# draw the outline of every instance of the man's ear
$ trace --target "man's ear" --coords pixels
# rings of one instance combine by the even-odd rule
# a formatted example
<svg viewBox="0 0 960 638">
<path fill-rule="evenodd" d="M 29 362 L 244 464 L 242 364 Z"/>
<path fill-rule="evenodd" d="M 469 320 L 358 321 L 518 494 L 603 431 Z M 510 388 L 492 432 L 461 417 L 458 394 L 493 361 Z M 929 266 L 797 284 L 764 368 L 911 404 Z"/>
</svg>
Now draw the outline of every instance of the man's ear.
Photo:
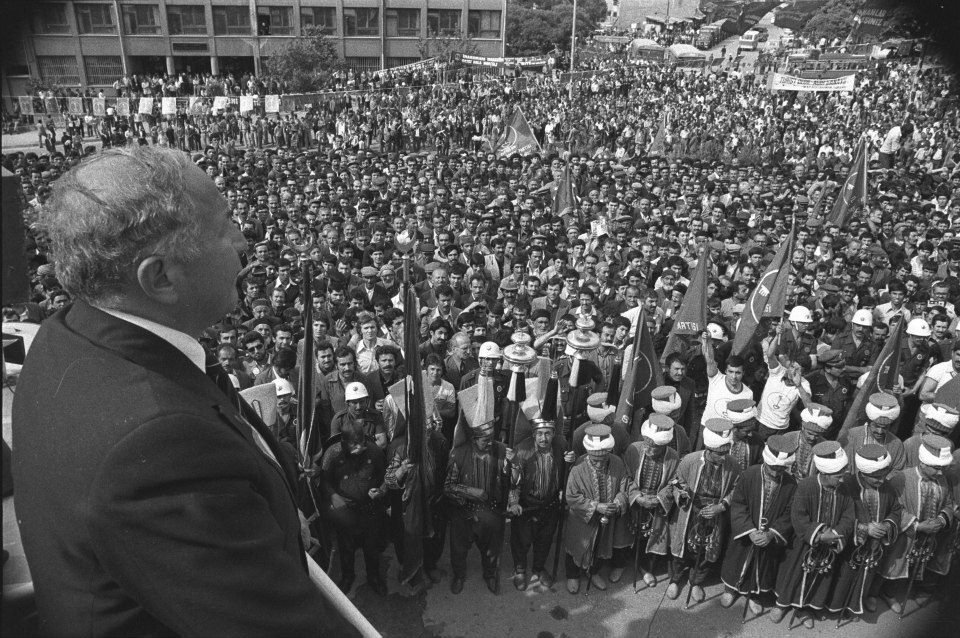
<svg viewBox="0 0 960 638">
<path fill-rule="evenodd" d="M 137 280 L 140 288 L 150 299 L 165 305 L 172 305 L 178 302 L 179 296 L 175 285 L 176 273 L 172 272 L 172 267 L 175 268 L 174 263 L 159 256 L 154 255 L 142 260 L 137 268 Z"/>
</svg>

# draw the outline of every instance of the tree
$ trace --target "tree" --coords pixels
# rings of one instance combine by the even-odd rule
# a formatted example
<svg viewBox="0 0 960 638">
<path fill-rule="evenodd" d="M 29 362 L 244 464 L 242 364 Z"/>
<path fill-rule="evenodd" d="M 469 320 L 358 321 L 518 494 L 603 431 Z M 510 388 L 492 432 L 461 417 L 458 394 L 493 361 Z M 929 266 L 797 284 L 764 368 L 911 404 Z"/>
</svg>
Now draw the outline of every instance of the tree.
<svg viewBox="0 0 960 638">
<path fill-rule="evenodd" d="M 265 70 L 267 76 L 284 85 L 287 92 L 296 93 L 305 93 L 321 89 L 333 73 L 342 67 L 342 63 L 331 40 L 322 35 L 318 28 L 312 26 L 306 34 L 293 40 L 268 59 Z"/>
<path fill-rule="evenodd" d="M 476 55 L 478 50 L 474 41 L 466 37 L 462 32 L 456 35 L 435 35 L 418 38 L 417 48 L 422 59 L 437 58 L 446 59 L 451 53 L 457 53 L 471 55 Z"/>
<path fill-rule="evenodd" d="M 569 49 L 572 26 L 572 2 L 568 0 L 553 1 L 547 0 L 536 4 L 522 1 L 512 5 L 507 13 L 506 38 L 506 48 L 509 55 L 520 56 L 543 54 L 548 53 L 556 49 L 564 50 Z M 593 0 L 578 1 L 577 28 L 578 37 L 582 37 L 592 32 L 596 27 L 597 3 Z M 602 15 L 607 15 L 604 3 L 600 0 L 598 4 L 604 7 Z"/>
<path fill-rule="evenodd" d="M 825 38 L 828 42 L 838 38 L 843 39 L 849 34 L 854 24 L 855 10 L 862 4 L 862 0 L 831 0 L 809 19 L 803 29 L 803 34 L 813 39 Z"/>
</svg>

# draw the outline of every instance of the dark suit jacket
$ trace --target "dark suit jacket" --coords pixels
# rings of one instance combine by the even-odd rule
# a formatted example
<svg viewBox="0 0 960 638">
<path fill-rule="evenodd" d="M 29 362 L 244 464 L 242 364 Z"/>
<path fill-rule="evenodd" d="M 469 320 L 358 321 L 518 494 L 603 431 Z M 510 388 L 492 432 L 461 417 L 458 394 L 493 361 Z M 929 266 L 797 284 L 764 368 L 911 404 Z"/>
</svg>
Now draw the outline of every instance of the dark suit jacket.
<svg viewBox="0 0 960 638">
<path fill-rule="evenodd" d="M 25 552 L 35 583 L 41 635 L 180 635 L 184 636 L 295 635 L 308 636 L 356 634 L 313 586 L 307 574 L 294 491 L 296 473 L 267 427 L 247 408 L 242 415 L 234 402 L 172 345 L 145 330 L 79 302 L 43 323 L 21 373 L 13 414 L 16 503 Z M 251 426 L 262 436 L 280 464 L 258 450 Z"/>
</svg>

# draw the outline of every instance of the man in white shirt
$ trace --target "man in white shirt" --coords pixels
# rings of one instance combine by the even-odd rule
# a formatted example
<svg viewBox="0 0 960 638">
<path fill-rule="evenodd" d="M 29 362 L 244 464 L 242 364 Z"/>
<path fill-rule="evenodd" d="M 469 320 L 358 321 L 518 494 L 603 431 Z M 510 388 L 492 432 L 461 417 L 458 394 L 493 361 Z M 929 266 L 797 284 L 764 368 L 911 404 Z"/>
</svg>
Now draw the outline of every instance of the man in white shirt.
<svg viewBox="0 0 960 638">
<path fill-rule="evenodd" d="M 778 326 L 776 337 L 767 346 L 767 361 L 769 373 L 761 395 L 758 418 L 758 437 L 764 441 L 772 435 L 784 432 L 789 426 L 790 413 L 798 400 L 802 399 L 805 405 L 810 401 L 810 386 L 808 381 L 802 377 L 802 371 L 800 365 L 784 358 L 783 364 L 777 355 L 783 323 Z"/>
<path fill-rule="evenodd" d="M 709 420 L 717 418 L 730 420 L 727 408 L 729 402 L 738 399 L 753 399 L 753 392 L 742 383 L 745 361 L 738 355 L 732 355 L 727 358 L 726 368 L 724 372 L 720 372 L 717 365 L 710 335 L 705 330 L 701 335 L 702 351 L 706 361 L 707 375 L 709 384 L 705 409 L 701 421 L 701 425 L 705 425 Z"/>
</svg>

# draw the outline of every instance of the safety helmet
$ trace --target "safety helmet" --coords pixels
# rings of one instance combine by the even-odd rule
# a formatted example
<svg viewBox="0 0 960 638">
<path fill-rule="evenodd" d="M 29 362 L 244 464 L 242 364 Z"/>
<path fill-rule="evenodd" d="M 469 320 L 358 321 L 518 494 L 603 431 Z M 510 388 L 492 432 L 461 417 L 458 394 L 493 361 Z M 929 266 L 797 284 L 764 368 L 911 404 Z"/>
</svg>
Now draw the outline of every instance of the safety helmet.
<svg viewBox="0 0 960 638">
<path fill-rule="evenodd" d="M 369 394 L 367 389 L 361 382 L 350 382 L 345 389 L 345 400 L 348 401 L 363 399 L 368 398 Z"/>
<path fill-rule="evenodd" d="M 850 323 L 857 325 L 868 327 L 873 327 L 873 314 L 871 310 L 865 309 L 860 309 L 855 312 Z"/>
<path fill-rule="evenodd" d="M 906 334 L 918 337 L 930 337 L 932 333 L 928 322 L 921 318 L 915 318 L 910 321 L 907 326 L 906 330 Z"/>
<path fill-rule="evenodd" d="M 276 393 L 278 398 L 285 396 L 293 395 L 295 391 L 293 384 L 287 380 L 279 377 L 273 380 L 276 388 Z"/>
<path fill-rule="evenodd" d="M 480 347 L 478 355 L 478 358 L 496 359 L 500 359 L 502 355 L 500 347 L 494 342 L 489 341 L 483 343 Z"/>
<path fill-rule="evenodd" d="M 711 322 L 707 324 L 707 331 L 711 339 L 720 340 L 724 340 L 724 333 L 723 329 L 719 324 Z"/>
<path fill-rule="evenodd" d="M 812 323 L 813 321 L 812 313 L 808 307 L 801 305 L 797 305 L 789 312 L 788 320 L 793 322 L 808 323 Z"/>
</svg>

